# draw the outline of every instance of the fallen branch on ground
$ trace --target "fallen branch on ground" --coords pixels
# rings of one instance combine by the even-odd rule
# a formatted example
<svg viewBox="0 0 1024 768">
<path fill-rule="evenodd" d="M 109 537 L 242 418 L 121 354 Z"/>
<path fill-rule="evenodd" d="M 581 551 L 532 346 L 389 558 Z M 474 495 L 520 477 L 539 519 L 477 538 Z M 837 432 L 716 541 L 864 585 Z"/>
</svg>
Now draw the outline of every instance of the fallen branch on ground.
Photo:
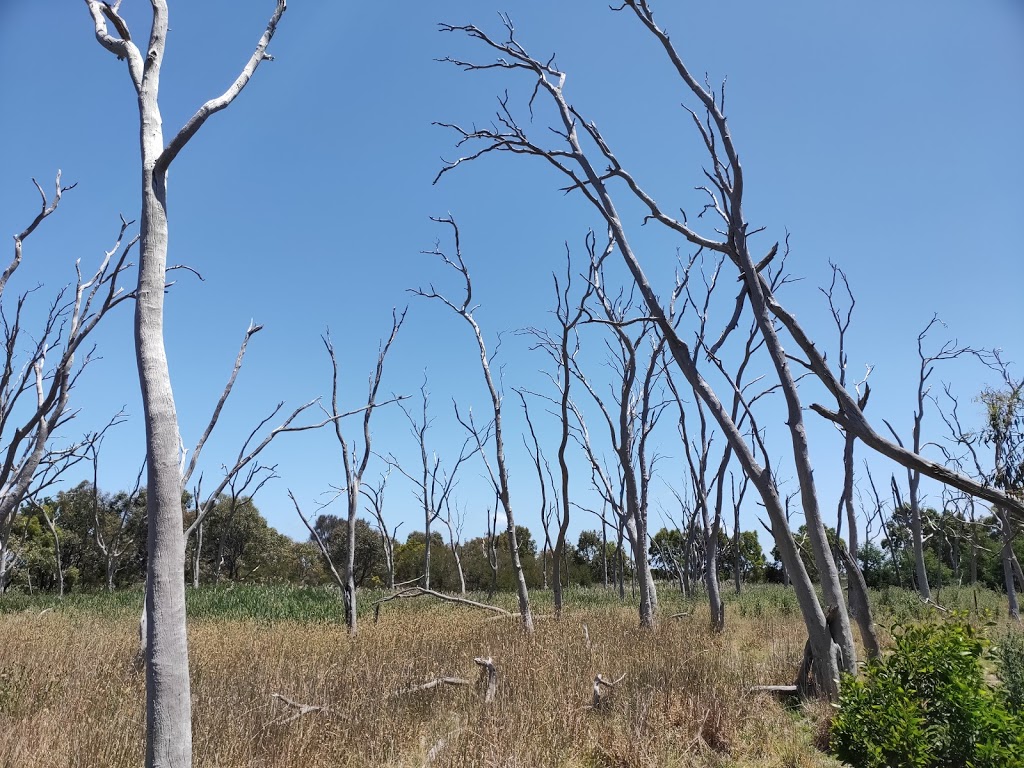
<svg viewBox="0 0 1024 768">
<path fill-rule="evenodd" d="M 271 722 L 270 725 L 283 725 L 291 722 L 307 714 L 316 713 L 331 714 L 331 710 L 327 706 L 305 704 L 294 701 L 283 695 L 275 692 L 270 696 L 280 701 L 287 706 L 297 710 L 288 717 L 283 717 Z"/>
<path fill-rule="evenodd" d="M 491 611 L 507 617 L 516 615 L 502 608 L 456 596 L 441 593 L 424 587 L 415 586 L 400 591 L 396 593 L 380 599 L 374 602 L 375 622 L 379 619 L 379 611 L 381 605 L 392 600 L 407 599 L 423 596 L 431 596 L 443 601 Z"/>
<path fill-rule="evenodd" d="M 404 695 L 421 691 L 431 690 L 440 686 L 467 686 L 472 684 L 471 680 L 465 678 L 453 677 L 448 676 L 434 679 L 424 683 L 397 690 L 392 693 L 390 698 L 395 698 Z"/>
<path fill-rule="evenodd" d="M 625 678 L 625 672 L 617 679 L 613 681 L 606 679 L 600 673 L 595 676 L 593 685 L 592 708 L 599 709 L 605 704 L 612 693 L 615 686 Z M 607 688 L 607 692 L 603 691 Z"/>
</svg>

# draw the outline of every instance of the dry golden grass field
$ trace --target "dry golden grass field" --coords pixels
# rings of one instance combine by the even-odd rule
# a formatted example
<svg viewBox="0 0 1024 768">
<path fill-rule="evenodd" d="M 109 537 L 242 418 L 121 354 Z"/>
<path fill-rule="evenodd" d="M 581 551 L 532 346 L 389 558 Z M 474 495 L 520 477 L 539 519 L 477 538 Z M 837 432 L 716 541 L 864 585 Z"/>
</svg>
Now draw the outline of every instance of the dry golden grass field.
<svg viewBox="0 0 1024 768">
<path fill-rule="evenodd" d="M 791 682 L 805 638 L 799 614 L 782 589 L 759 589 L 729 604 L 725 634 L 712 635 L 701 603 L 663 606 L 663 613 L 685 608 L 689 616 L 662 619 L 653 633 L 638 630 L 635 609 L 605 597 L 570 602 L 561 622 L 545 616 L 541 601 L 535 637 L 523 637 L 516 622 L 472 609 L 417 600 L 383 605 L 378 624 L 368 611 L 355 638 L 349 638 L 329 607 L 300 620 L 261 608 L 261 588 L 241 588 L 235 608 L 229 591 L 220 590 L 220 607 L 189 606 L 195 766 L 325 767 L 356 766 L 838 766 L 819 749 L 826 741 L 830 707 L 819 704 L 796 708 L 748 690 L 753 685 Z M 8 606 L 0 619 L 0 765 L 25 767 L 140 766 L 144 752 L 144 677 L 135 664 L 137 592 L 97 610 L 86 597 L 45 611 L 38 603 Z M 477 681 L 479 656 L 494 658 L 499 675 L 496 699 L 488 704 L 477 685 L 442 686 L 409 693 L 408 688 L 446 675 Z M 621 680 L 599 710 L 591 706 L 595 675 Z M 303 712 L 273 695 L 324 709 Z M 281 596 L 264 587 L 267 605 Z"/>
</svg>

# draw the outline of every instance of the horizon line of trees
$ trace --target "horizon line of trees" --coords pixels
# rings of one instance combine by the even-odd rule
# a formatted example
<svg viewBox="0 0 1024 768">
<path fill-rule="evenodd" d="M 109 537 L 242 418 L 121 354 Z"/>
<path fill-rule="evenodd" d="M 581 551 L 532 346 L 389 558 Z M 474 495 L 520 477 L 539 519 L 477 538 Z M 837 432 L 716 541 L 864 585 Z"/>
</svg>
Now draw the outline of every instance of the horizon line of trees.
<svg viewBox="0 0 1024 768">
<path fill-rule="evenodd" d="M 57 593 L 135 588 L 146 581 L 146 490 L 104 492 L 85 479 L 72 488 L 22 506 L 12 524 L 0 586 L 0 594 L 10 590 Z M 322 585 L 333 583 L 328 565 L 312 534 L 304 541 L 295 540 L 270 526 L 250 497 L 223 494 L 211 504 L 204 522 L 204 536 L 189 538 L 187 580 L 193 584 L 244 583 L 282 583 Z M 929 582 L 935 589 L 959 583 L 1004 590 L 1001 525 L 994 513 L 969 523 L 952 511 L 926 507 L 920 511 L 924 526 L 924 561 Z M 460 541 L 447 540 L 437 531 L 431 532 L 431 588 L 448 593 L 516 591 L 516 574 L 509 556 L 508 532 L 490 533 Z M 426 537 L 420 529 L 408 533 L 402 541 L 360 516 L 356 519 L 353 578 L 356 588 L 393 588 L 397 585 L 423 583 Z M 563 547 L 558 570 L 561 586 L 599 586 L 636 595 L 636 571 L 631 547 L 606 530 L 586 529 Z M 894 506 L 877 540 L 867 539 L 858 549 L 857 562 L 869 588 L 900 587 L 919 591 L 909 504 Z M 705 544 L 692 528 L 664 527 L 650 537 L 647 556 L 652 574 L 660 581 L 674 583 L 685 596 L 702 589 L 706 565 Z M 719 529 L 716 561 L 718 582 L 732 582 L 738 592 L 746 583 L 790 583 L 776 546 L 766 556 L 755 531 L 740 531 L 739 538 Z M 556 573 L 553 548 L 540 546 L 528 526 L 516 525 L 516 540 L 528 588 L 551 590 Z M 346 519 L 321 513 L 312 524 L 336 564 L 348 561 Z M 804 524 L 794 534 L 811 579 L 819 581 Z M 847 546 L 831 527 L 827 533 L 834 546 Z M 1024 557 L 1024 538 L 1013 542 L 1018 557 Z M 182 507 L 188 509 L 193 499 L 186 493 Z"/>
</svg>

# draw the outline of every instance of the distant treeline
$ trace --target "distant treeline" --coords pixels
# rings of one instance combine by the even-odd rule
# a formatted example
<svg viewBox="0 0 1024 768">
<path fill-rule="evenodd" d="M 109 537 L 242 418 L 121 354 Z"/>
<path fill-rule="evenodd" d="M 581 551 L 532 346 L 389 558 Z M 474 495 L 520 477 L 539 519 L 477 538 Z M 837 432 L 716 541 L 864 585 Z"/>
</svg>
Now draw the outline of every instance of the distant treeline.
<svg viewBox="0 0 1024 768">
<path fill-rule="evenodd" d="M 146 489 L 133 493 L 96 491 L 88 481 L 55 496 L 23 505 L 0 545 L 0 589 L 30 592 L 92 591 L 138 585 L 146 579 Z M 250 497 L 217 498 L 199 531 L 186 544 L 186 575 L 191 583 L 237 582 L 318 585 L 332 583 L 331 571 L 313 539 L 297 542 L 270 527 Z M 958 518 L 928 509 L 923 512 L 927 532 L 925 556 L 930 584 L 979 583 L 1000 591 L 1003 583 L 997 521 L 991 519 L 969 524 Z M 430 587 L 444 592 L 515 590 L 506 533 L 456 541 L 431 533 Z M 425 565 L 425 535 L 419 530 L 391 543 L 393 569 L 389 567 L 384 534 L 364 519 L 356 520 L 355 579 L 359 587 L 384 587 L 421 580 Z M 608 525 L 604 530 L 585 530 L 566 548 L 562 570 L 563 583 L 582 586 L 601 585 L 628 590 L 634 574 L 629 545 Z M 869 587 L 915 586 L 908 511 L 898 508 L 885 526 L 888 536 L 863 544 L 856 554 Z M 648 552 L 655 574 L 687 591 L 700 586 L 704 565 L 700 531 L 662 528 L 651 540 Z M 737 567 L 741 583 L 787 581 L 774 548 L 767 559 L 753 531 L 743 531 L 739 537 L 719 532 L 719 578 L 735 582 Z M 550 546 L 541 543 L 526 526 L 516 526 L 520 554 L 529 588 L 549 588 L 554 570 Z M 344 520 L 329 514 L 320 516 L 313 522 L 339 569 L 347 558 Z M 795 533 L 809 571 L 816 575 L 804 527 Z M 184 525 L 191 523 L 192 498 L 183 496 Z M 1019 557 L 1024 557 L 1024 537 L 1015 542 Z"/>
</svg>

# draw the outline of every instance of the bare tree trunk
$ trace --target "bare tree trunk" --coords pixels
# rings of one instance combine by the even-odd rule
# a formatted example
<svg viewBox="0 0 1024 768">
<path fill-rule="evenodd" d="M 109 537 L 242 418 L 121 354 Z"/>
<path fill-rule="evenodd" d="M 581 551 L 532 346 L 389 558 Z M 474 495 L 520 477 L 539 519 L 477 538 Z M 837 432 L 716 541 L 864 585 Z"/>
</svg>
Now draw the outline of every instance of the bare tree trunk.
<svg viewBox="0 0 1024 768">
<path fill-rule="evenodd" d="M 196 542 L 193 563 L 193 588 L 199 589 L 200 581 L 200 573 L 201 555 L 203 543 L 204 526 L 202 521 L 197 528 L 196 535 Z"/>
<path fill-rule="evenodd" d="M 130 38 L 125 22 L 117 14 L 117 8 L 95 0 L 86 0 L 100 45 L 125 60 L 138 96 L 142 181 L 141 248 L 135 319 L 135 342 L 146 429 L 148 541 L 146 689 L 147 693 L 147 766 L 183 768 L 192 764 L 191 709 L 184 583 L 184 542 L 182 512 L 182 468 L 179 462 L 180 438 L 164 343 L 163 311 L 168 249 L 167 172 L 171 162 L 211 115 L 227 107 L 244 87 L 262 60 L 286 5 L 280 0 L 254 53 L 240 75 L 223 95 L 204 104 L 165 148 L 158 97 L 161 68 L 168 29 L 167 0 L 152 0 L 153 19 L 145 59 Z M 108 34 L 106 19 L 113 22 L 120 37 Z"/>
<path fill-rule="evenodd" d="M 504 437 L 502 425 L 502 398 L 492 377 L 489 358 L 481 330 L 473 316 L 472 289 L 469 273 L 462 256 L 459 230 L 454 220 L 449 217 L 434 220 L 449 225 L 452 229 L 455 243 L 455 261 L 436 250 L 430 253 L 440 256 L 445 263 L 456 270 L 465 283 L 465 299 L 458 305 L 432 290 L 428 293 L 421 290 L 416 291 L 419 295 L 439 300 L 464 319 L 470 325 L 476 340 L 482 371 L 491 401 L 493 416 L 494 456 L 496 466 L 493 470 L 485 450 L 483 437 L 474 424 L 471 410 L 466 422 L 457 414 L 459 420 L 476 441 L 476 446 L 483 459 L 491 481 L 505 513 L 511 560 L 515 576 L 522 627 L 527 634 L 532 634 L 534 629 L 528 590 L 521 561 L 514 516 L 511 501 L 504 447 Z"/>
<path fill-rule="evenodd" d="M 734 532 L 733 536 L 734 542 L 734 558 L 733 562 L 734 580 L 734 586 L 736 594 L 740 595 L 742 591 L 741 572 L 742 559 L 739 508 L 739 504 L 734 504 Z"/>
<path fill-rule="evenodd" d="M 851 614 L 857 622 L 865 650 L 869 659 L 878 658 L 880 651 L 879 642 L 876 635 L 869 602 L 866 583 L 860 568 L 853 556 L 843 545 L 841 540 L 838 544 L 840 555 L 843 559 L 847 571 L 850 595 Z"/>
<path fill-rule="evenodd" d="M 460 595 L 465 596 L 467 591 L 466 586 L 466 582 L 460 554 L 458 543 L 453 543 L 451 549 L 456 564 L 460 587 Z"/>
<path fill-rule="evenodd" d="M 718 579 L 717 546 L 717 539 L 718 529 L 717 525 L 708 527 L 705 537 L 705 583 L 708 593 L 712 627 L 714 631 L 720 632 L 724 629 L 725 623 L 724 606 L 720 592 L 720 587 Z"/>
<path fill-rule="evenodd" d="M 394 545 L 398 528 L 402 525 L 401 521 L 395 528 L 393 534 L 389 533 L 384 516 L 384 493 L 392 466 L 389 464 L 388 468 L 381 476 L 377 485 L 373 486 L 366 484 L 361 485 L 360 491 L 367 497 L 371 504 L 371 510 L 378 525 L 384 553 L 388 580 L 387 584 L 389 589 L 394 589 L 395 579 Z"/>
<path fill-rule="evenodd" d="M 63 600 L 64 592 L 64 574 L 59 534 L 53 518 L 52 518 L 41 505 L 39 508 L 50 531 L 54 541 L 55 550 L 56 572 L 58 578 L 59 598 Z"/>
<path fill-rule="evenodd" d="M 1012 540 L 1004 534 L 1001 555 L 1004 577 L 1004 584 L 1007 592 L 1008 600 L 1008 613 L 1015 621 L 1020 622 L 1020 614 L 1017 593 L 1015 586 L 1015 578 L 1011 561 L 1012 555 Z"/>
<path fill-rule="evenodd" d="M 607 525 L 602 517 L 602 578 L 603 587 L 607 590 L 609 585 L 608 576 L 607 542 Z"/>
</svg>

